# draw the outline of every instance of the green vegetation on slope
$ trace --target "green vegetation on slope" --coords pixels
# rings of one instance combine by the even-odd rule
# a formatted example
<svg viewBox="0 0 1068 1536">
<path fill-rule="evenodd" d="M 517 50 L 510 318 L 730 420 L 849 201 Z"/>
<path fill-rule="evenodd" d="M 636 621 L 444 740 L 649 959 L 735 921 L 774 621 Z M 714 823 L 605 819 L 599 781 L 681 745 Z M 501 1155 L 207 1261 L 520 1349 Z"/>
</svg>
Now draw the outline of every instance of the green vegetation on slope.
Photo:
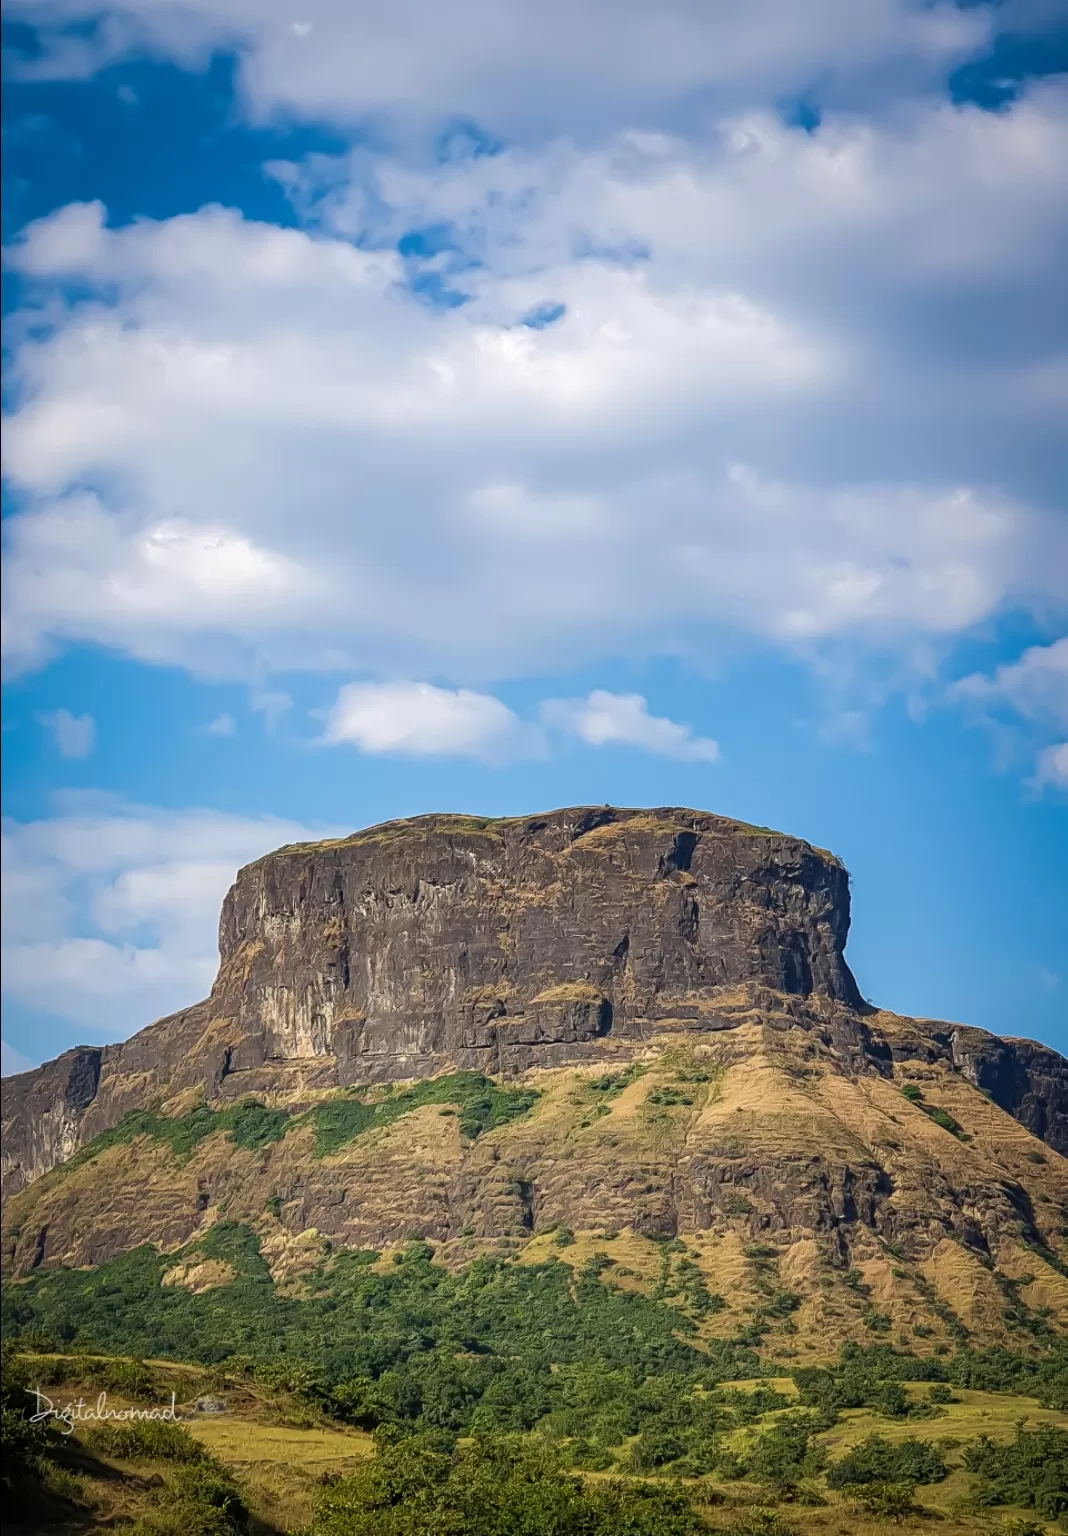
<svg viewBox="0 0 1068 1536">
<path fill-rule="evenodd" d="M 1032 1508 L 1044 1518 L 1053 1519 L 1068 1514 L 1068 1434 L 1065 1430 L 1050 1426 L 1034 1430 L 1018 1429 L 1014 1441 L 1004 1445 L 984 1435 L 964 1451 L 964 1462 L 968 1470 L 980 1478 L 975 1500 L 980 1507 L 1015 1505 Z"/>
<path fill-rule="evenodd" d="M 963 1142 L 971 1140 L 963 1128 L 945 1109 L 927 1103 L 921 1089 L 915 1083 L 907 1082 L 901 1087 L 903 1096 L 920 1109 L 935 1123 Z"/>
<path fill-rule="evenodd" d="M 537 1265 L 483 1257 L 458 1274 L 433 1263 L 430 1246 L 417 1242 L 387 1263 L 372 1251 L 325 1254 L 299 1297 L 276 1288 L 253 1231 L 219 1221 L 183 1253 L 226 1262 L 235 1278 L 200 1295 L 160 1282 L 177 1257 L 143 1247 L 93 1270 L 40 1273 L 4 1291 L 4 1332 L 79 1350 L 193 1361 L 299 1393 L 311 1408 L 359 1428 L 465 1437 L 537 1432 L 570 1469 L 641 1477 L 708 1478 L 765 1488 L 776 1498 L 796 1498 L 829 1468 L 822 1436 L 848 1412 L 866 1408 L 889 1426 L 937 1418 L 945 1409 L 905 1388 L 914 1381 L 1026 1392 L 1059 1406 L 1068 1396 L 1068 1350 L 1053 1342 L 1031 1359 L 994 1351 L 922 1360 L 882 1345 L 845 1347 L 833 1368 L 795 1368 L 789 1395 L 765 1383 L 745 1392 L 728 1383 L 762 1374 L 760 1355 L 739 1340 L 701 1340 L 698 1327 L 707 1299 L 683 1294 L 670 1302 L 614 1287 L 601 1256 L 575 1270 L 555 1258 Z M 934 1448 L 912 1436 L 890 1447 L 870 1438 L 830 1465 L 830 1483 L 850 1487 L 901 1487 L 938 1478 L 945 1465 Z M 982 1473 L 993 1486 L 1003 1474 Z"/>
<path fill-rule="evenodd" d="M 128 1144 L 142 1136 L 166 1144 L 178 1158 L 189 1157 L 206 1137 L 226 1131 L 236 1146 L 255 1151 L 281 1139 L 293 1128 L 310 1122 L 315 1128 L 315 1156 L 329 1156 L 366 1131 L 386 1126 L 424 1105 L 456 1106 L 461 1134 L 469 1140 L 527 1114 L 539 1097 L 537 1090 L 504 1088 L 479 1072 L 457 1072 L 395 1090 L 390 1084 L 375 1097 L 369 1099 L 367 1090 L 355 1090 L 325 1101 L 303 1114 L 293 1115 L 252 1098 L 218 1109 L 202 1103 L 181 1116 L 167 1116 L 152 1108 L 127 1112 L 112 1128 L 100 1134 L 56 1170 L 58 1176 L 79 1167 L 114 1146 Z"/>
<path fill-rule="evenodd" d="M 1036 1397 L 1043 1406 L 1068 1411 L 1068 1342 L 1049 1340 L 1040 1354 L 1018 1355 L 999 1347 L 978 1351 L 962 1347 L 952 1358 L 921 1358 L 880 1344 L 863 1347 L 850 1343 L 845 1344 L 834 1367 L 795 1367 L 792 1374 L 803 1404 L 837 1411 L 870 1407 L 889 1419 L 934 1417 L 929 1407 L 910 1398 L 901 1383 L 927 1380 L 987 1392 L 1011 1392 Z M 943 1394 L 932 1393 L 929 1402 Z"/>
<path fill-rule="evenodd" d="M 61 1167 L 61 1171 L 79 1167 L 113 1146 L 129 1144 L 137 1138 L 145 1136 L 167 1144 L 177 1157 L 188 1157 L 205 1138 L 219 1132 L 228 1132 L 235 1145 L 254 1150 L 281 1139 L 288 1128 L 291 1118 L 282 1110 L 269 1109 L 257 1100 L 247 1099 L 218 1110 L 203 1103 L 182 1116 L 171 1117 L 150 1109 L 129 1111 L 110 1129 L 97 1136 Z"/>
<path fill-rule="evenodd" d="M 68 1438 L 21 1423 L 44 1442 L 35 1455 L 36 1488 L 22 1480 L 24 1524 L 18 1534 L 107 1529 L 129 1536 L 225 1536 L 299 1529 L 303 1536 L 409 1536 L 568 1536 L 608 1536 L 679 1536 L 708 1528 L 736 1536 L 815 1536 L 826 1529 L 883 1536 L 904 1521 L 916 1535 L 934 1518 L 949 1536 L 982 1529 L 1018 1536 L 1050 1536 L 1047 1520 L 1065 1522 L 1068 1502 L 1068 1434 L 1049 1421 L 1020 1430 L 1033 1399 L 951 1392 L 936 1437 L 926 1441 L 874 1408 L 839 1411 L 800 1406 L 796 1382 L 759 1380 L 715 1387 L 671 1371 L 640 1378 L 635 1372 L 563 1367 L 561 1396 L 528 1435 L 500 1430 L 476 1409 L 465 1435 L 405 1418 L 380 1425 L 373 1437 L 329 1426 L 323 1411 L 355 1407 L 345 1389 L 330 1395 L 305 1380 L 303 1394 L 262 1378 L 298 1374 L 289 1364 L 263 1368 L 254 1382 L 236 1359 L 227 1371 L 105 1357 L 29 1352 L 15 1364 L 48 1392 L 65 1383 L 67 1398 L 93 1398 L 97 1384 L 124 1381 L 140 1403 L 167 1401 L 175 1385 L 184 1404 L 206 1389 L 229 1402 L 231 1414 L 181 1427 L 158 1423 L 77 1424 Z M 853 1352 L 826 1374 L 877 1402 L 887 1369 L 914 1383 L 906 1395 L 920 1418 L 931 1409 L 932 1384 L 913 1379 L 922 1362 L 885 1350 Z M 320 1438 L 330 1443 L 310 1466 L 305 1459 Z M 886 1432 L 868 1430 L 882 1418 Z"/>
<path fill-rule="evenodd" d="M 482 1533 L 486 1536 L 520 1533 L 524 1536 L 696 1536 L 703 1525 L 682 1492 L 660 1486 L 615 1481 L 590 1483 L 567 1473 L 551 1448 L 514 1437 L 479 1438 L 461 1447 L 429 1434 L 399 1440 L 379 1433 L 376 1457 L 328 1489 L 320 1499 L 308 1536 L 425 1536 L 429 1533 Z"/>
<path fill-rule="evenodd" d="M 324 1102 L 308 1113 L 315 1127 L 315 1154 L 320 1157 L 330 1155 L 361 1134 L 390 1124 L 423 1105 L 457 1106 L 461 1134 L 471 1141 L 483 1133 L 521 1117 L 532 1108 L 538 1097 L 536 1090 L 503 1088 L 478 1072 L 457 1072 L 441 1077 L 423 1080 L 409 1087 L 386 1092 L 386 1096 L 370 1102 L 359 1092 Z"/>
<path fill-rule="evenodd" d="M 85 1529 L 85 1497 L 89 1478 L 116 1479 L 111 1462 L 150 1462 L 154 1474 L 150 1507 L 134 1522 L 121 1527 L 132 1536 L 241 1536 L 249 1530 L 248 1512 L 243 1495 L 229 1469 L 180 1424 L 162 1421 L 101 1422 L 88 1429 L 80 1425 L 77 1438 L 58 1433 L 52 1424 L 31 1419 L 37 1405 L 25 1362 L 15 1358 L 5 1343 L 2 1367 L 2 1479 L 5 1495 L 5 1519 L 22 1529 Z M 125 1361 L 105 1363 L 120 1375 Z"/>
<path fill-rule="evenodd" d="M 871 1434 L 832 1466 L 827 1475 L 828 1486 L 835 1488 L 876 1483 L 916 1484 L 938 1482 L 947 1476 L 947 1467 L 940 1453 L 928 1442 L 911 1437 L 894 1443 L 877 1434 Z"/>
<path fill-rule="evenodd" d="M 4 1290 L 4 1329 L 48 1337 L 68 1347 L 215 1363 L 240 1355 L 257 1367 L 305 1381 L 355 1423 L 401 1422 L 425 1428 L 527 1428 L 561 1401 L 575 1372 L 622 1372 L 631 1392 L 649 1377 L 671 1376 L 675 1393 L 760 1369 L 754 1351 L 715 1341 L 703 1351 L 687 1340 L 697 1327 L 682 1305 L 669 1305 L 602 1283 L 595 1263 L 576 1272 L 558 1261 L 528 1266 L 481 1258 L 459 1275 L 432 1263 L 429 1247 L 416 1243 L 387 1268 L 376 1264 L 377 1254 L 344 1250 L 324 1258 L 308 1280 L 304 1298 L 278 1292 L 251 1230 L 220 1221 L 183 1253 L 223 1260 L 236 1271 L 232 1282 L 198 1295 L 160 1281 L 177 1258 L 142 1246 L 92 1271 L 45 1272 Z"/>
</svg>

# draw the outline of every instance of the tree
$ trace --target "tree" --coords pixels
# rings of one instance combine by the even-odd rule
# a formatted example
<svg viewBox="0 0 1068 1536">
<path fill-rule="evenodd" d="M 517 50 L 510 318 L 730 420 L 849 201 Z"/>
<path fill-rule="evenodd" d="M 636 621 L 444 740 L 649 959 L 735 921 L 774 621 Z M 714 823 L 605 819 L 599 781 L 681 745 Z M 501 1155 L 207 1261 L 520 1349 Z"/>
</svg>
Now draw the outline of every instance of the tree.
<svg viewBox="0 0 1068 1536">
<path fill-rule="evenodd" d="M 913 1499 L 913 1487 L 910 1483 L 873 1482 L 868 1484 L 851 1486 L 843 1490 L 848 1496 L 857 1500 L 869 1513 L 878 1517 L 902 1520 L 917 1512 L 918 1508 Z"/>
</svg>

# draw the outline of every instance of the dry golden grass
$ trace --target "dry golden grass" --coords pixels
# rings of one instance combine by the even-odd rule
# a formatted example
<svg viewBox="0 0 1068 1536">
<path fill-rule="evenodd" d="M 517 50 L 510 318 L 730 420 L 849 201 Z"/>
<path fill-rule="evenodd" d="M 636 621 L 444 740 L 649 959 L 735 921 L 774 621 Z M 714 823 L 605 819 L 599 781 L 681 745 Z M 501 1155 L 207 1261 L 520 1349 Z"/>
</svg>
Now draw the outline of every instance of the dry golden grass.
<svg viewBox="0 0 1068 1536">
<path fill-rule="evenodd" d="M 228 1284 L 236 1276 L 233 1267 L 225 1261 L 210 1259 L 179 1263 L 163 1274 L 160 1284 L 167 1286 L 177 1286 L 197 1294 Z"/>
<path fill-rule="evenodd" d="M 296 1428 L 241 1418 L 222 1417 L 193 1420 L 187 1428 L 222 1461 L 231 1467 L 245 1490 L 252 1513 L 275 1528 L 291 1532 L 310 1518 L 324 1474 L 346 1474 L 374 1451 L 371 1436 L 360 1431 L 330 1428 Z"/>
<path fill-rule="evenodd" d="M 530 1008 L 540 1005 L 546 1005 L 576 1003 L 595 1003 L 600 1001 L 604 995 L 595 987 L 586 981 L 578 980 L 558 984 L 544 990 L 531 999 L 526 1006 Z"/>
<path fill-rule="evenodd" d="M 221 1415 L 194 1419 L 187 1424 L 188 1429 L 223 1461 L 234 1466 L 295 1465 L 315 1474 L 327 1470 L 339 1470 L 371 1454 L 373 1449 L 371 1436 L 361 1431 L 336 1428 L 298 1428 Z"/>
</svg>

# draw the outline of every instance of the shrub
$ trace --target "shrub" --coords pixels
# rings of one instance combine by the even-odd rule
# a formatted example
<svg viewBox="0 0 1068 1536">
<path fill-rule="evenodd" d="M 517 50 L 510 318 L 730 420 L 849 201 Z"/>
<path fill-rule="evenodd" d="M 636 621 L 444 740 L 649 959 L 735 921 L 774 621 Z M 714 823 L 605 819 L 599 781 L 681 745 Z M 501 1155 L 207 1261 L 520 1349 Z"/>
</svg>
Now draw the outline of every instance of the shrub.
<svg viewBox="0 0 1068 1536">
<path fill-rule="evenodd" d="M 123 1460 L 162 1460 L 186 1464 L 210 1461 L 210 1453 L 183 1425 L 160 1420 L 105 1421 L 86 1429 L 80 1437 L 96 1454 Z"/>
<path fill-rule="evenodd" d="M 913 1499 L 913 1484 L 906 1482 L 872 1482 L 858 1485 L 848 1485 L 841 1491 L 858 1502 L 871 1514 L 878 1517 L 891 1518 L 899 1521 L 917 1512 L 918 1508 Z"/>
<path fill-rule="evenodd" d="M 646 1096 L 645 1103 L 658 1106 L 667 1107 L 689 1106 L 694 1103 L 693 1096 L 673 1086 L 663 1086 L 651 1090 Z"/>
<path fill-rule="evenodd" d="M 663 1429 L 651 1429 L 642 1433 L 630 1448 L 627 1460 L 628 1467 L 637 1472 L 644 1472 L 665 1466 L 681 1457 L 686 1449 L 686 1444 L 679 1434 Z"/>
<path fill-rule="evenodd" d="M 762 1508 L 755 1508 L 744 1512 L 728 1529 L 731 1536 L 797 1536 L 796 1528 L 775 1511 Z"/>
<path fill-rule="evenodd" d="M 908 1082 L 901 1086 L 902 1095 L 921 1110 L 935 1123 L 952 1134 L 960 1140 L 965 1141 L 970 1139 L 958 1122 L 943 1108 L 930 1105 L 925 1101 L 924 1094 L 917 1084 Z"/>
<path fill-rule="evenodd" d="M 911 1405 L 910 1399 L 899 1382 L 891 1381 L 879 1385 L 870 1393 L 870 1405 L 885 1417 L 898 1418 L 907 1416 Z"/>
<path fill-rule="evenodd" d="M 245 1536 L 249 1529 L 249 1514 L 242 1495 L 228 1469 L 202 1447 L 197 1446 L 200 1454 L 192 1458 L 172 1455 L 168 1458 L 177 1463 L 164 1486 L 154 1493 L 152 1512 L 142 1517 L 132 1529 L 131 1536 Z M 146 1457 L 159 1457 L 157 1449 L 143 1452 Z M 177 1447 L 178 1441 L 173 1441 L 171 1451 Z M 162 1428 L 181 1428 L 163 1424 Z"/>
<path fill-rule="evenodd" d="M 823 1426 L 817 1415 L 809 1410 L 795 1410 L 783 1414 L 771 1427 L 756 1438 L 748 1454 L 749 1476 L 761 1483 L 782 1489 L 793 1488 L 803 1475 L 814 1475 L 822 1469 L 826 1456 L 822 1448 L 812 1444 L 812 1436 Z"/>
<path fill-rule="evenodd" d="M 566 1449 L 568 1463 L 571 1467 L 594 1471 L 605 1471 L 613 1465 L 614 1458 L 607 1448 L 583 1437 L 577 1437 L 569 1443 Z"/>
<path fill-rule="evenodd" d="M 11 1345 L 5 1341 L 0 1352 L 0 1480 L 5 1488 L 10 1490 L 36 1477 L 41 1458 L 46 1455 L 53 1438 L 44 1423 L 31 1423 L 31 1415 L 36 1409 L 22 1362 L 18 1360 Z"/>
<path fill-rule="evenodd" d="M 872 1434 L 832 1465 L 827 1476 L 828 1486 L 838 1489 L 873 1484 L 915 1484 L 942 1481 L 947 1475 L 947 1467 L 939 1451 L 930 1442 L 909 1438 L 894 1444 L 878 1434 Z"/>
</svg>

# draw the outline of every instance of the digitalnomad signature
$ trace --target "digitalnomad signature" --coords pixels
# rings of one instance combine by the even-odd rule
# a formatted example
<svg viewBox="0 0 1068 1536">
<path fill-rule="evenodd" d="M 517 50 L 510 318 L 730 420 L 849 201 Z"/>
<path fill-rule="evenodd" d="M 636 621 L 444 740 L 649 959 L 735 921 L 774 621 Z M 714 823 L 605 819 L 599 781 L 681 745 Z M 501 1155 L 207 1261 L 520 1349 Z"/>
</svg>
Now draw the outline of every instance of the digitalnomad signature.
<svg viewBox="0 0 1068 1536">
<path fill-rule="evenodd" d="M 87 1402 L 83 1396 L 58 1406 L 37 1388 L 30 1393 L 36 1398 L 36 1410 L 31 1416 L 31 1422 L 38 1423 L 51 1419 L 56 1420 L 62 1434 L 72 1434 L 76 1423 L 110 1421 L 114 1422 L 151 1421 L 177 1423 L 183 1421 L 176 1402 L 176 1394 L 172 1392 L 170 1402 L 165 1406 L 117 1408 L 109 1408 L 107 1404 L 107 1391 L 102 1391 L 94 1401 Z"/>
</svg>

